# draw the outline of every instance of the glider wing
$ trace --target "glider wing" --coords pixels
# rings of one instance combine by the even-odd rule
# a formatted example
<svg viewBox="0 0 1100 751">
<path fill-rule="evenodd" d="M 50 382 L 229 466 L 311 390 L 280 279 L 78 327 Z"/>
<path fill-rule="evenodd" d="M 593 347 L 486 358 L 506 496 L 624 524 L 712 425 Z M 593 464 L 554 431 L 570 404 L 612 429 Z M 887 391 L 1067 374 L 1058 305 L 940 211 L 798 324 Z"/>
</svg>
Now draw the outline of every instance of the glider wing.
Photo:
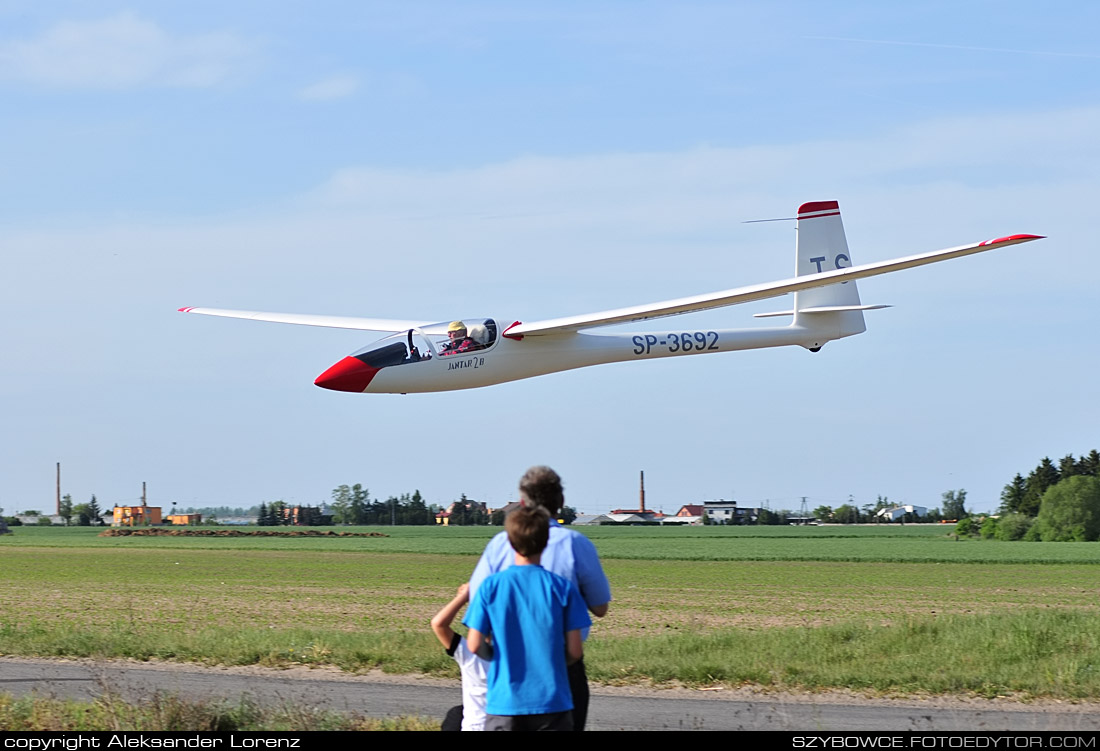
<svg viewBox="0 0 1100 751">
<path fill-rule="evenodd" d="M 510 338 L 567 333 L 589 328 L 643 321 L 750 302 L 855 279 L 860 279 L 974 254 L 1043 238 L 1037 235 L 1017 234 L 991 240 L 885 261 L 859 265 L 811 275 L 667 301 L 589 314 L 514 325 L 503 334 Z"/>
<path fill-rule="evenodd" d="M 322 315 L 262 312 L 195 307 L 181 307 L 179 312 L 271 322 L 346 329 L 386 332 L 397 332 L 420 327 L 431 322 L 334 316 Z"/>
</svg>

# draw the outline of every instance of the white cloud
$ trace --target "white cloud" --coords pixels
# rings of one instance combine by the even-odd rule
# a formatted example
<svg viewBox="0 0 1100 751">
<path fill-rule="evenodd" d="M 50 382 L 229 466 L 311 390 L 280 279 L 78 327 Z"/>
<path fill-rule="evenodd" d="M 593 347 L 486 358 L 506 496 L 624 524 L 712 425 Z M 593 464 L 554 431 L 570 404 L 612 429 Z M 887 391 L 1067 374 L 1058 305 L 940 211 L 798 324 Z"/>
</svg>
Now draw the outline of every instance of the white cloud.
<svg viewBox="0 0 1100 751">
<path fill-rule="evenodd" d="M 170 35 L 156 24 L 126 12 L 112 17 L 93 21 L 63 21 L 34 39 L 0 43 L 0 78 L 62 87 L 116 89 L 143 86 L 181 87 L 203 87 L 215 85 L 225 80 L 251 56 L 252 51 L 248 43 L 229 33 L 215 32 L 187 37 Z"/>
<path fill-rule="evenodd" d="M 301 99 L 312 101 L 327 101 L 349 97 L 358 90 L 359 82 L 354 76 L 338 76 L 316 82 L 300 90 L 298 94 Z"/>
</svg>

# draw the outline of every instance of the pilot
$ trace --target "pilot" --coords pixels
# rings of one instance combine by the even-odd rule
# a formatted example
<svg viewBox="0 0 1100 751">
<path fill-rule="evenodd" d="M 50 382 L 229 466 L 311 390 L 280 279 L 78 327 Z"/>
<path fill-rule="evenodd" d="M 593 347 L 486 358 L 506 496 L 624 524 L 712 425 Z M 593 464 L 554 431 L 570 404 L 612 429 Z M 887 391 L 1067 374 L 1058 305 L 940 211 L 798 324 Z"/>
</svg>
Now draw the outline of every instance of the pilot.
<svg viewBox="0 0 1100 751">
<path fill-rule="evenodd" d="M 475 346 L 475 342 L 467 336 L 467 329 L 465 325 L 462 321 L 454 321 L 449 324 L 448 329 L 449 342 L 443 345 L 440 352 L 440 356 L 445 356 L 462 353 L 469 351 Z"/>
</svg>

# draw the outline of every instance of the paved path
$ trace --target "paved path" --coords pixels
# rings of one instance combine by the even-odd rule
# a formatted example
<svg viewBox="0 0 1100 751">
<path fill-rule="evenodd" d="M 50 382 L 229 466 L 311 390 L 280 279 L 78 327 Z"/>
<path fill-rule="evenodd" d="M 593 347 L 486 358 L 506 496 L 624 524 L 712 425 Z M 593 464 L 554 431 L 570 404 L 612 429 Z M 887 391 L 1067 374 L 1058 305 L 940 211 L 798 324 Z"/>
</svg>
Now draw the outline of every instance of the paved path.
<svg viewBox="0 0 1100 751">
<path fill-rule="evenodd" d="M 588 727 L 593 730 L 793 730 L 805 731 L 918 730 L 1023 731 L 1044 730 L 1067 731 L 1100 730 L 1100 706 L 1062 705 L 1035 706 L 992 702 L 933 700 L 928 702 L 850 699 L 833 696 L 742 696 L 744 692 L 594 688 Z M 261 703 L 300 705 L 372 716 L 416 715 L 442 717 L 447 708 L 462 701 L 458 682 L 400 676 L 348 676 L 328 671 L 300 669 L 286 671 L 251 668 L 205 668 L 200 666 L 61 660 L 41 660 L 0 657 L 0 693 L 19 695 L 30 693 L 61 698 L 89 699 L 111 690 L 129 701 L 140 701 L 158 692 L 193 699 L 236 701 L 245 695 Z"/>
</svg>

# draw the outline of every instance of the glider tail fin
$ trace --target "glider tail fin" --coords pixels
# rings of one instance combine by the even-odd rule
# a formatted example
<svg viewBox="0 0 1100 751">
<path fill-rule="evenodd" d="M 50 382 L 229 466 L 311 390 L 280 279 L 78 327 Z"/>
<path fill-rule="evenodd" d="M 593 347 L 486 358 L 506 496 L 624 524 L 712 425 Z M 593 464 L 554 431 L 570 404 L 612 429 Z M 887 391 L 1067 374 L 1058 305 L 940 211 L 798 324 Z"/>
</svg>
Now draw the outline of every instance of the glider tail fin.
<svg viewBox="0 0 1100 751">
<path fill-rule="evenodd" d="M 838 204 L 835 200 L 804 203 L 798 210 L 797 223 L 796 275 L 800 277 L 852 266 Z M 794 293 L 794 325 L 819 333 L 822 339 L 818 347 L 826 341 L 859 334 L 866 330 L 862 309 L 878 306 L 862 306 L 855 280 L 801 291 Z"/>
</svg>

